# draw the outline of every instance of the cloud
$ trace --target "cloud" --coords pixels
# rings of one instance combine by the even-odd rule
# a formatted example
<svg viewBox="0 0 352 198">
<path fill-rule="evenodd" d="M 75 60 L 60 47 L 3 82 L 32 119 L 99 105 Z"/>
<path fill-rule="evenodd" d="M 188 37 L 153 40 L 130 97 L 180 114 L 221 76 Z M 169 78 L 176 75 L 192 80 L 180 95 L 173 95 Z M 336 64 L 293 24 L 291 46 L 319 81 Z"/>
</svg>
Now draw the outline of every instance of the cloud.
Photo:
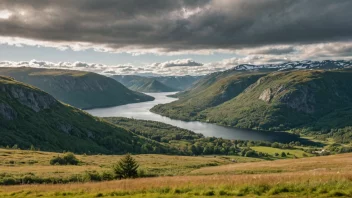
<svg viewBox="0 0 352 198">
<path fill-rule="evenodd" d="M 64 50 L 68 48 L 75 50 L 92 49 L 105 52 L 126 52 L 135 54 L 152 53 L 165 54 L 186 53 L 210 53 L 220 50 L 234 51 L 239 49 L 263 47 L 269 45 L 298 45 L 343 42 L 349 42 L 352 38 L 351 8 L 352 1 L 348 0 L 333 1 L 329 0 L 265 0 L 259 1 L 237 0 L 164 0 L 143 1 L 133 0 L 101 0 L 97 1 L 85 0 L 66 1 L 50 0 L 46 1 L 36 0 L 21 1 L 3 0 L 0 3 L 0 42 L 19 46 L 24 45 L 35 45 L 55 47 Z M 294 47 L 284 49 L 268 49 L 257 52 L 261 54 L 277 54 L 294 53 Z"/>
<path fill-rule="evenodd" d="M 178 60 L 173 60 L 161 63 L 153 63 L 152 66 L 155 67 L 188 67 L 203 66 L 203 64 L 192 60 L 190 59 L 176 59 Z"/>
<path fill-rule="evenodd" d="M 252 49 L 237 50 L 237 53 L 253 55 L 258 55 L 256 54 L 265 55 L 280 55 L 293 53 L 297 51 L 296 47 L 292 46 L 293 45 L 289 46 L 287 45 L 285 46 L 275 46 L 263 47 Z"/>
</svg>

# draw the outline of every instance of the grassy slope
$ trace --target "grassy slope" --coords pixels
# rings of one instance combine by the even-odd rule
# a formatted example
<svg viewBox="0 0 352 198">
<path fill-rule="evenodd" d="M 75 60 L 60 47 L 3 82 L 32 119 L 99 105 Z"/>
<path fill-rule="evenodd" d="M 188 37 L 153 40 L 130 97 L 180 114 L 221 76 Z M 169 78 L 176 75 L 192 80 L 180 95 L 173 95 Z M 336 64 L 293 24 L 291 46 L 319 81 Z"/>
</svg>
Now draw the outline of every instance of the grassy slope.
<svg viewBox="0 0 352 198">
<path fill-rule="evenodd" d="M 183 176 L 148 178 L 128 180 L 79 184 L 32 185 L 4 186 L 0 187 L 0 196 L 3 197 L 78 197 L 110 197 L 117 196 L 140 197 L 206 197 L 211 196 L 216 197 L 227 196 L 231 197 L 235 196 L 254 197 L 335 197 L 337 196 L 348 197 L 352 196 L 352 167 L 351 154 L 339 155 L 299 159 L 245 163 L 234 163 L 220 166 L 199 168 L 187 173 L 194 176 Z M 222 160 L 212 158 L 192 157 L 182 158 L 170 156 L 169 160 L 176 164 L 170 163 L 172 167 L 164 166 L 172 169 L 174 167 L 176 171 L 181 167 L 187 167 L 187 164 L 198 163 L 202 164 L 208 160 Z M 142 155 L 140 156 L 135 156 L 138 161 L 145 164 L 144 167 L 152 166 L 164 167 L 163 157 L 159 156 Z M 26 160 L 25 155 L 32 155 L 41 159 L 50 154 L 43 153 L 29 152 L 24 154 L 22 151 L 15 151 L 0 150 L 1 154 L 13 154 L 13 158 Z M 97 163 L 101 160 L 106 163 L 109 158 L 111 162 L 120 157 L 116 156 L 106 158 L 105 156 L 79 156 L 79 158 L 93 164 Z M 12 169 L 17 170 L 24 171 L 26 168 L 20 169 L 19 167 L 28 165 L 16 165 Z M 37 165 L 32 165 L 40 172 L 47 170 Z M 70 171 L 71 167 L 64 169 L 58 169 L 57 172 L 64 171 Z M 85 168 L 85 166 L 76 168 Z"/>
<path fill-rule="evenodd" d="M 111 124 L 100 119 L 92 116 L 78 109 L 68 106 L 57 101 L 50 95 L 38 89 L 8 78 L 0 77 L 0 104 L 4 104 L 14 111 L 16 115 L 15 118 L 9 119 L 0 114 L 0 145 L 4 146 L 17 144 L 22 148 L 28 148 L 32 145 L 43 150 L 59 151 L 66 150 L 84 153 L 110 153 L 139 152 L 142 144 L 150 144 L 158 147 L 158 144 L 140 137 L 124 129 Z M 44 108 L 37 112 L 22 103 L 22 99 L 26 102 L 31 101 L 35 104 L 44 100 L 51 101 L 49 108 Z M 11 92 L 19 93 L 26 96 L 20 99 L 16 99 L 15 94 Z M 6 109 L 1 111 L 7 113 Z"/>
<path fill-rule="evenodd" d="M 231 99 L 235 97 L 239 94 L 250 85 L 264 75 L 264 73 L 240 72 L 233 72 L 229 73 L 217 73 L 207 76 L 202 79 L 191 89 L 187 91 L 176 95 L 181 99 L 168 104 L 158 105 L 153 108 L 152 107 L 152 111 L 163 115 L 177 119 L 188 120 L 194 120 L 201 119 L 198 114 L 202 111 L 208 108 L 216 106 Z"/>
<path fill-rule="evenodd" d="M 0 68 L 0 75 L 11 76 L 17 80 L 37 87 L 47 92 L 52 95 L 57 99 L 73 106 L 85 109 L 101 107 L 114 106 L 131 103 L 154 100 L 153 98 L 144 94 L 132 91 L 128 89 L 121 84 L 107 77 L 98 74 L 87 72 L 66 70 L 46 69 L 26 68 L 23 67 L 19 68 Z"/>
<path fill-rule="evenodd" d="M 351 121 L 338 116 L 344 114 L 349 115 L 352 103 L 352 91 L 350 88 L 352 81 L 352 70 L 322 71 L 314 71 L 306 70 L 304 71 L 282 72 L 274 73 L 262 78 L 255 84 L 237 97 L 218 106 L 208 110 L 204 113 L 209 121 L 237 127 L 250 128 L 256 128 L 270 130 L 284 130 L 303 127 L 317 127 L 318 131 L 324 128 L 341 128 L 352 125 Z M 270 89 L 274 91 L 280 89 L 279 87 L 285 87 L 277 93 L 274 94 L 269 102 L 258 99 L 264 91 Z"/>
</svg>

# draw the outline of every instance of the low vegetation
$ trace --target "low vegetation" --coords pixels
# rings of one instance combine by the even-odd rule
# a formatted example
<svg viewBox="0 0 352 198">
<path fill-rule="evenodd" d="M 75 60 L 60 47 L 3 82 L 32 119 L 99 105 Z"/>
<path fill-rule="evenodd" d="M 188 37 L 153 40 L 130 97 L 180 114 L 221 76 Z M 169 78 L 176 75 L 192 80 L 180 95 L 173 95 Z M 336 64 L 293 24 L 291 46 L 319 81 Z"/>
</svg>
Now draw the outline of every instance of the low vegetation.
<svg viewBox="0 0 352 198">
<path fill-rule="evenodd" d="M 251 148 L 255 146 L 260 146 L 264 148 L 269 147 L 275 148 L 278 150 L 282 149 L 280 153 L 285 152 L 289 150 L 293 153 L 299 152 L 301 154 L 296 156 L 294 155 L 280 157 L 283 158 L 302 157 L 302 154 L 309 157 L 313 151 L 322 149 L 321 145 L 317 144 L 309 145 L 310 141 L 303 141 L 303 143 L 298 141 L 294 142 L 286 143 L 259 141 L 229 140 L 221 138 L 209 137 L 205 137 L 201 134 L 198 134 L 188 130 L 176 127 L 160 122 L 140 120 L 116 117 L 110 117 L 108 118 L 104 118 L 104 120 L 125 128 L 136 134 L 155 141 L 161 144 L 169 147 L 173 150 L 177 151 L 177 154 L 184 155 L 226 155 L 237 156 L 254 157 L 266 159 L 277 159 L 278 157 L 273 152 L 268 153 L 263 150 L 256 150 Z M 148 148 L 141 147 L 143 153 L 148 153 Z"/>
<path fill-rule="evenodd" d="M 128 180 L 111 181 L 90 183 L 53 184 L 5 186 L 0 186 L 0 197 L 68 197 L 112 197 L 117 196 L 140 197 L 223 197 L 243 196 L 248 197 L 328 197 L 348 197 L 352 196 L 352 167 L 351 154 L 343 154 L 339 155 L 286 160 L 258 162 L 242 163 L 228 162 L 228 165 L 222 165 L 211 167 L 197 168 L 183 176 L 143 178 Z M 188 157 L 181 160 L 176 160 L 181 164 L 185 164 L 189 163 L 189 159 L 205 159 L 201 157 Z M 158 157 L 149 162 L 151 164 L 159 161 L 161 157 Z M 136 160 L 142 165 L 146 163 L 139 160 L 141 156 L 136 156 Z M 213 160 L 218 160 L 220 159 L 209 158 Z M 32 151 L 25 151 L 29 154 Z M 94 159 L 99 158 L 94 155 Z M 84 156 L 76 156 L 80 158 Z"/>
<path fill-rule="evenodd" d="M 73 153 L 69 152 L 70 153 L 65 153 L 63 157 L 59 156 L 54 157 L 50 160 L 50 164 L 53 165 L 78 165 L 79 163 L 79 161 Z"/>
</svg>

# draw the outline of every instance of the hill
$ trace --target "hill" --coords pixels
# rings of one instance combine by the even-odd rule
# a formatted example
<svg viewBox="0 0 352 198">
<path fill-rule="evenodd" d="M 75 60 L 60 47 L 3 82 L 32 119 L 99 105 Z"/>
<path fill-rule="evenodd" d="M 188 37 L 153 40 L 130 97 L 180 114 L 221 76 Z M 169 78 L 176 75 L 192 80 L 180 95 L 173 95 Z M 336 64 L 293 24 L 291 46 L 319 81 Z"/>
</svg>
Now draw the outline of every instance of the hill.
<svg viewBox="0 0 352 198">
<path fill-rule="evenodd" d="M 241 71 L 246 73 L 236 72 L 233 70 L 222 73 L 214 74 L 207 76 L 202 79 L 191 89 L 177 95 L 180 99 L 174 102 L 154 107 L 151 111 L 170 117 L 185 120 L 198 120 L 210 122 L 233 127 L 277 131 L 283 130 L 318 137 L 324 139 L 332 137 L 338 142 L 345 143 L 351 142 L 352 138 L 351 128 L 352 104 L 352 89 L 349 88 L 352 81 L 352 69 L 321 70 L 301 70 L 279 71 L 267 73 L 260 73 L 260 71 Z M 227 92 L 226 88 L 232 88 Z"/>
<path fill-rule="evenodd" d="M 352 116 L 352 91 L 350 88 L 352 81 L 352 70 L 347 69 L 343 70 L 326 71 L 322 70 L 310 70 L 286 72 L 275 72 L 261 78 L 237 97 L 218 106 L 205 111 L 203 115 L 211 122 L 237 127 L 250 128 L 269 130 L 289 130 L 296 129 L 300 132 L 311 134 L 330 136 L 343 142 L 350 142 L 352 139 L 352 135 L 349 128 L 352 124 L 349 118 Z"/>
<path fill-rule="evenodd" d="M 111 77 L 121 83 L 125 86 L 134 91 L 149 93 L 158 92 L 174 92 L 178 90 L 167 86 L 160 82 L 152 78 L 131 75 L 119 76 L 116 75 Z"/>
<path fill-rule="evenodd" d="M 194 83 L 198 80 L 202 78 L 202 76 L 191 76 L 185 75 L 187 76 L 162 76 L 152 77 L 156 80 L 174 89 L 182 91 L 182 90 L 186 90 L 193 86 Z"/>
<path fill-rule="evenodd" d="M 76 108 L 63 104 L 50 95 L 36 88 L 14 80 L 8 77 L 0 77 L 0 146 L 11 146 L 27 149 L 33 146 L 42 150 L 51 151 L 71 151 L 81 153 L 123 153 L 127 152 L 142 153 L 141 147 L 149 148 L 156 147 L 160 151 L 165 151 L 163 146 L 155 142 L 139 136 L 129 131 L 90 115 Z"/>
<path fill-rule="evenodd" d="M 156 90 L 159 92 L 167 92 L 180 91 L 185 90 L 191 87 L 197 80 L 201 79 L 201 76 L 146 76 L 126 75 L 115 75 L 110 77 L 118 81 L 133 90 L 137 89 L 145 84 L 149 84 L 152 82 L 158 83 L 154 86 L 156 87 L 150 90 Z M 146 90 L 142 92 L 148 92 L 148 88 Z"/>
<path fill-rule="evenodd" d="M 112 79 L 95 73 L 79 71 L 50 69 L 41 69 L 24 67 L 18 68 L 10 68 L 0 68 L 0 75 L 9 76 L 14 78 L 19 81 L 32 85 L 41 89 L 55 97 L 57 99 L 63 102 L 82 109 L 87 109 L 120 105 L 153 100 L 153 97 L 140 93 L 129 90 L 121 84 Z"/>
<path fill-rule="evenodd" d="M 174 96 L 181 98 L 180 99 L 171 103 L 158 105 L 152 108 L 151 111 L 176 119 L 187 120 L 199 120 L 199 113 L 208 108 L 216 106 L 221 104 L 237 96 L 238 95 L 249 86 L 267 73 L 263 72 L 257 72 L 237 71 L 233 70 L 233 71 L 224 72 L 211 74 L 206 76 L 198 81 L 192 88 L 184 92 L 180 92 Z"/>
</svg>

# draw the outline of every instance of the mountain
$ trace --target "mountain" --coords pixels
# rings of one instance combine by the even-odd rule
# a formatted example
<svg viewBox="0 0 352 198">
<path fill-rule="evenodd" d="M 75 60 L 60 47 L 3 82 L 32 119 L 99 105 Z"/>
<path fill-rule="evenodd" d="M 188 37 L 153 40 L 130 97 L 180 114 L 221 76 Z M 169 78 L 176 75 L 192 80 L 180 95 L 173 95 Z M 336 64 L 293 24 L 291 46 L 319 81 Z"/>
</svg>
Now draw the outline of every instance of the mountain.
<svg viewBox="0 0 352 198">
<path fill-rule="evenodd" d="M 325 69 L 310 66 L 309 69 L 290 69 L 284 70 L 276 68 L 263 68 L 243 70 L 233 69 L 208 75 L 201 79 L 190 89 L 176 95 L 180 100 L 171 103 L 155 106 L 152 111 L 168 117 L 185 120 L 199 120 L 235 127 L 262 130 L 279 131 L 283 130 L 323 138 L 333 138 L 337 141 L 348 143 L 352 141 L 352 91 L 351 87 L 352 79 L 352 70 L 347 62 L 343 65 L 336 61 L 325 61 L 326 65 L 321 64 Z M 334 67 L 326 67 L 332 63 Z"/>
<path fill-rule="evenodd" d="M 233 71 L 231 72 L 226 72 L 210 74 L 197 82 L 192 89 L 176 94 L 179 100 L 166 104 L 160 104 L 152 108 L 151 111 L 176 119 L 187 120 L 195 120 L 199 119 L 199 113 L 208 108 L 216 106 L 230 100 L 238 95 L 249 86 L 258 80 L 258 79 L 267 74 L 263 72 Z"/>
<path fill-rule="evenodd" d="M 121 83 L 125 86 L 132 90 L 140 92 L 152 93 L 153 92 L 173 92 L 177 91 L 176 89 L 169 87 L 162 83 L 152 78 L 139 76 L 131 75 L 116 75 L 111 77 Z"/>
<path fill-rule="evenodd" d="M 352 70 L 350 69 L 328 71 L 324 70 L 307 70 L 297 71 L 275 72 L 261 78 L 236 97 L 229 101 L 215 107 L 207 110 L 204 114 L 209 121 L 231 126 L 245 128 L 255 128 L 267 130 L 286 130 L 296 128 L 303 128 L 316 126 L 321 129 L 338 128 L 349 126 L 352 122 L 342 118 L 341 115 L 348 116 L 352 116 L 352 112 L 348 113 L 352 107 L 352 91 L 351 87 L 352 79 Z M 325 123 L 327 117 L 332 119 L 329 122 Z"/>
<path fill-rule="evenodd" d="M 131 152 L 136 153 L 141 153 L 141 147 L 149 148 L 154 147 L 165 150 L 163 146 L 155 142 L 139 136 L 131 132 L 92 116 L 76 108 L 63 104 L 50 95 L 35 87 L 16 81 L 12 78 L 0 76 L 0 146 L 8 146 L 18 145 L 18 147 L 28 149 L 32 145 L 42 150 L 51 151 L 71 151 L 81 153 L 108 153 L 106 154 Z"/>
<path fill-rule="evenodd" d="M 131 89 L 134 90 L 140 89 L 140 87 L 149 87 L 144 85 L 147 84 L 151 84 L 151 82 L 155 81 L 156 85 L 149 90 L 147 89 L 144 91 L 142 88 L 142 92 L 167 92 L 180 91 L 185 90 L 193 86 L 194 83 L 198 80 L 202 78 L 201 76 L 146 76 L 126 75 L 115 75 L 110 77 L 118 81 L 126 86 Z M 156 91 L 149 91 L 151 90 L 158 90 Z"/>
<path fill-rule="evenodd" d="M 246 70 L 265 69 L 287 70 L 298 69 L 339 69 L 343 68 L 350 67 L 352 66 L 352 61 L 350 60 L 330 60 L 318 61 L 304 60 L 302 61 L 294 61 L 286 62 L 278 64 L 269 64 L 257 65 L 245 64 L 239 65 L 234 68 L 234 70 L 242 71 Z"/>
<path fill-rule="evenodd" d="M 121 105 L 126 104 L 153 100 L 153 97 L 140 93 L 132 91 L 123 86 L 123 85 L 112 79 L 95 73 L 79 71 L 50 69 L 41 69 L 25 67 L 17 68 L 11 68 L 5 67 L 0 69 L 0 75 L 9 76 L 14 78 L 19 81 L 32 85 L 41 89 L 55 97 L 57 99 L 78 108 L 86 109 Z"/>
<path fill-rule="evenodd" d="M 152 77 L 156 80 L 168 86 L 169 87 L 179 90 L 186 90 L 191 87 L 192 87 L 194 83 L 198 80 L 202 78 L 202 76 L 191 76 L 185 75 L 187 76 L 166 76 Z"/>
</svg>

